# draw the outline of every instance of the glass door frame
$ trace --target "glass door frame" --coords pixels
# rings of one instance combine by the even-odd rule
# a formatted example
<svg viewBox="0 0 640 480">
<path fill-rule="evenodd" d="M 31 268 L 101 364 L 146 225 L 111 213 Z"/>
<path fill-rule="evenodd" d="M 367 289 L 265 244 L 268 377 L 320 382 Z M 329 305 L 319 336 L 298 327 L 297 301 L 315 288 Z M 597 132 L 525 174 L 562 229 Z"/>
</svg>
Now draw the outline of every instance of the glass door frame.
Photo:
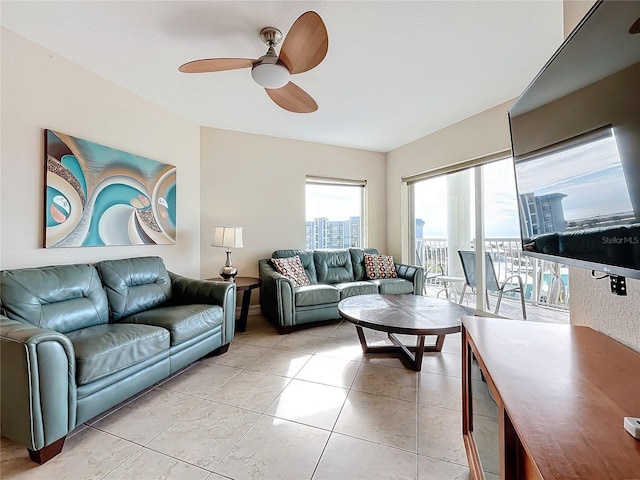
<svg viewBox="0 0 640 480">
<path fill-rule="evenodd" d="M 407 219 L 405 230 L 407 234 L 406 249 L 409 261 L 417 264 L 418 260 L 416 247 L 415 208 L 415 194 L 414 185 L 420 181 L 439 176 L 447 175 L 466 170 L 470 170 L 473 174 L 474 190 L 474 209 L 472 213 L 475 217 L 475 228 L 474 232 L 475 237 L 476 263 L 476 310 L 485 311 L 487 307 L 486 300 L 485 269 L 484 254 L 485 250 L 484 207 L 484 177 L 483 166 L 490 163 L 511 158 L 511 151 L 508 150 L 455 165 L 408 177 L 403 178 L 403 184 L 407 197 L 406 207 Z"/>
</svg>

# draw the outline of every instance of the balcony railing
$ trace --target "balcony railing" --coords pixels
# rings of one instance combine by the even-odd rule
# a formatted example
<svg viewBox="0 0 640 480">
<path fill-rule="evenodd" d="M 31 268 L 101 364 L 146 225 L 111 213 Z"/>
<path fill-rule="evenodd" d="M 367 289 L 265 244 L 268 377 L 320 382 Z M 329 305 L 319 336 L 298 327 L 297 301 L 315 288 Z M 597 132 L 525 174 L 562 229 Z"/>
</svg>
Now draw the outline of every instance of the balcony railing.
<svg viewBox="0 0 640 480">
<path fill-rule="evenodd" d="M 559 263 L 529 257 L 522 254 L 521 243 L 520 239 L 512 238 L 486 238 L 484 250 L 491 255 L 498 280 L 503 280 L 513 275 L 518 275 L 523 280 L 525 300 L 533 304 L 544 305 L 568 310 L 570 305 L 569 298 L 569 279 L 567 266 Z M 429 272 L 440 272 L 441 268 L 446 272 L 449 255 L 448 243 L 446 238 L 417 238 L 416 243 L 416 253 L 420 264 Z M 437 277 L 431 277 L 428 282 L 437 282 Z M 472 241 L 469 249 L 474 249 L 474 241 Z M 518 297 L 518 292 L 512 295 Z"/>
</svg>

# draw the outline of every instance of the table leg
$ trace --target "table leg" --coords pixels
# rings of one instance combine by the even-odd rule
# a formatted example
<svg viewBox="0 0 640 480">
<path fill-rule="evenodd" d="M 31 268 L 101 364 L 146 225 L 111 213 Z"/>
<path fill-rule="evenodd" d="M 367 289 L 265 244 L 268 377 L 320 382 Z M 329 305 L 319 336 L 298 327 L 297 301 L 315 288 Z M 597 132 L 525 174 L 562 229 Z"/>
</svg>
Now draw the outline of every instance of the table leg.
<svg viewBox="0 0 640 480">
<path fill-rule="evenodd" d="M 368 346 L 363 329 L 360 325 L 355 325 L 359 340 L 364 353 L 399 353 L 409 364 L 415 371 L 421 371 L 421 366 L 424 352 L 440 352 L 444 343 L 445 335 L 438 335 L 435 344 L 425 346 L 425 335 L 417 335 L 416 346 L 406 346 L 392 333 L 388 333 L 388 338 L 394 345 L 374 346 Z"/>
<path fill-rule="evenodd" d="M 240 332 L 244 332 L 246 331 L 248 312 L 250 304 L 251 293 L 251 289 L 249 289 L 244 291 L 242 299 L 242 303 L 240 316 L 236 323 L 236 330 Z"/>
<path fill-rule="evenodd" d="M 413 359 L 414 369 L 417 371 L 421 371 L 421 367 L 423 355 L 425 348 L 424 343 L 425 339 L 425 335 L 418 335 L 415 353 Z"/>
<path fill-rule="evenodd" d="M 392 333 L 388 333 L 388 338 L 391 340 L 395 347 L 395 351 L 401 353 L 415 371 L 421 371 L 422 360 L 425 349 L 424 343 L 425 337 L 424 335 L 418 335 L 415 347 L 406 346 Z"/>
<path fill-rule="evenodd" d="M 355 325 L 360 343 L 364 354 L 369 352 L 369 347 L 366 341 L 366 338 L 363 331 L 362 327 Z"/>
</svg>

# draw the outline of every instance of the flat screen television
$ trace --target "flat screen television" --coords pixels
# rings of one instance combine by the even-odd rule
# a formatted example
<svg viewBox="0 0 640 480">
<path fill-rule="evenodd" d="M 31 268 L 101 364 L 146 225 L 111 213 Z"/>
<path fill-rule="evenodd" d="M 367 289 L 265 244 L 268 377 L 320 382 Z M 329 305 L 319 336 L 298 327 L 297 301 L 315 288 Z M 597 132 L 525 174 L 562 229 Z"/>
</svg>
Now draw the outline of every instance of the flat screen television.
<svg viewBox="0 0 640 480">
<path fill-rule="evenodd" d="M 640 1 L 604 1 L 596 3 L 509 110 L 509 121 L 519 207 L 521 235 L 525 254 L 611 274 L 640 279 Z"/>
</svg>

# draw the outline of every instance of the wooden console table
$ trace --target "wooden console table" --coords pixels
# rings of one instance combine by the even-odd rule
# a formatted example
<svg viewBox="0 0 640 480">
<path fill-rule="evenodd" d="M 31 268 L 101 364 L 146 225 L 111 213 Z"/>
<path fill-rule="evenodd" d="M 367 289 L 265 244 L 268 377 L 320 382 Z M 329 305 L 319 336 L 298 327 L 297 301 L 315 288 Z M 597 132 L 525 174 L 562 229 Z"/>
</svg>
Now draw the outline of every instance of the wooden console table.
<svg viewBox="0 0 640 480">
<path fill-rule="evenodd" d="M 463 317 L 462 332 L 463 352 L 463 436 L 473 480 L 484 479 L 482 461 L 477 445 L 487 441 L 474 428 L 473 388 L 482 389 L 482 382 L 472 377 L 475 359 L 486 380 L 486 385 L 498 408 L 496 447 L 498 451 L 500 478 L 506 480 L 525 480 L 529 479 L 632 480 L 640 479 L 640 443 L 623 429 L 624 416 L 640 417 L 640 354 L 589 327 L 550 324 L 480 317 Z M 480 426 L 480 419 L 476 410 L 476 423 Z"/>
</svg>

